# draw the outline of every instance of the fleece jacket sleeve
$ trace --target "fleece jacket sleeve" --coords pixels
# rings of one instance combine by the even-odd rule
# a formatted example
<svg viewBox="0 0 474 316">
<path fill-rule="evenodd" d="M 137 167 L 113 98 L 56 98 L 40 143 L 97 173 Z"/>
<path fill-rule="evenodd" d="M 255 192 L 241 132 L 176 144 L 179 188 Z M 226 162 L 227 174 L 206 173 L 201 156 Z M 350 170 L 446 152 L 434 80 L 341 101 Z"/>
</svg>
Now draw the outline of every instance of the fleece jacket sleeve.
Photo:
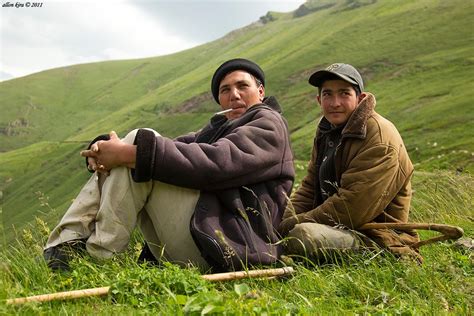
<svg viewBox="0 0 474 316">
<path fill-rule="evenodd" d="M 289 150 L 288 132 L 284 121 L 277 112 L 265 109 L 257 111 L 253 114 L 252 119 L 228 132 L 225 136 L 211 144 L 203 143 L 186 143 L 175 141 L 165 137 L 156 136 L 145 130 L 139 130 L 136 137 L 137 153 L 136 169 L 133 174 L 134 180 L 138 182 L 152 179 L 175 185 L 203 190 L 225 189 L 264 181 L 280 177 L 285 164 L 291 164 L 292 171 L 292 160 L 284 161 L 285 151 Z"/>
</svg>

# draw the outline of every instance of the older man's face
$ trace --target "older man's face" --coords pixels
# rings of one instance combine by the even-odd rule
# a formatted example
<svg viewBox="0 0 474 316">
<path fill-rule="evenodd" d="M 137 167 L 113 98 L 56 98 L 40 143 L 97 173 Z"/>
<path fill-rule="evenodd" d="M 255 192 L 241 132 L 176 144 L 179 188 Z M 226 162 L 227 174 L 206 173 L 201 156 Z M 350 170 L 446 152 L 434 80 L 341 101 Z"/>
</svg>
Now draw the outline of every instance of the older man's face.
<svg viewBox="0 0 474 316">
<path fill-rule="evenodd" d="M 258 86 L 253 76 L 244 71 L 238 70 L 229 73 L 221 80 L 219 87 L 219 102 L 223 110 L 231 108 L 235 110 L 225 114 L 228 119 L 236 119 L 245 113 L 247 109 L 254 105 L 262 102 L 264 95 L 264 89 L 263 85 Z"/>
</svg>

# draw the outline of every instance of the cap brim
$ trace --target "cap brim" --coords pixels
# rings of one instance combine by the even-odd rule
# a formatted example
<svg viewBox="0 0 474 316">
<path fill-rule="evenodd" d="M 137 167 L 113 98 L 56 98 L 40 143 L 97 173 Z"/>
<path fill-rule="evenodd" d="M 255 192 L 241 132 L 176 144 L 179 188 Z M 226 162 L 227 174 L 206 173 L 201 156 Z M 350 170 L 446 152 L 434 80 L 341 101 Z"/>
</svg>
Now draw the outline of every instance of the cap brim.
<svg viewBox="0 0 474 316">
<path fill-rule="evenodd" d="M 347 76 L 333 72 L 325 70 L 321 70 L 312 74 L 309 79 L 308 82 L 312 85 L 316 87 L 321 87 L 322 83 L 326 80 L 325 78 L 329 75 L 337 76 L 343 80 L 348 82 L 352 84 L 358 85 L 357 81 Z"/>
</svg>

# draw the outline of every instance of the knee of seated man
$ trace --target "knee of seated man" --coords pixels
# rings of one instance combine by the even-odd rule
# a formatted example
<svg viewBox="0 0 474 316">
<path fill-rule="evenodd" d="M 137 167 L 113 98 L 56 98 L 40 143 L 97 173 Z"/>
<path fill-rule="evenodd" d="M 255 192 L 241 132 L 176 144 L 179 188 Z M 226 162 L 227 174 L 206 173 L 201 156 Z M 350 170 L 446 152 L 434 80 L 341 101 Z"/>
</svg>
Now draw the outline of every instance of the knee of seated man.
<svg viewBox="0 0 474 316">
<path fill-rule="evenodd" d="M 359 248 L 360 243 L 356 235 L 350 231 L 332 227 L 327 225 L 316 223 L 301 223 L 296 225 L 288 234 L 288 248 L 293 250 L 298 253 L 301 253 L 303 249 L 306 252 L 313 252 L 317 250 L 328 249 L 335 249 L 340 250 L 355 249 Z"/>
<path fill-rule="evenodd" d="M 139 131 L 139 129 L 135 129 L 131 131 L 122 139 L 125 143 L 131 144 L 134 144 L 137 132 Z M 160 134 L 156 131 L 150 128 L 141 128 L 143 129 L 151 131 L 157 136 L 160 136 Z"/>
</svg>

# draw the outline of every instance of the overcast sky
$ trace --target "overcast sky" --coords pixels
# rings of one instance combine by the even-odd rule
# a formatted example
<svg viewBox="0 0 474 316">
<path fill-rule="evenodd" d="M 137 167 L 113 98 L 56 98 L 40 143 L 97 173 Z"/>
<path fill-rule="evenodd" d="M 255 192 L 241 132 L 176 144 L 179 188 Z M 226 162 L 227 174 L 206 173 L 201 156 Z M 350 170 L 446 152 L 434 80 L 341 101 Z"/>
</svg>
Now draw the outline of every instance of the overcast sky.
<svg viewBox="0 0 474 316">
<path fill-rule="evenodd" d="M 250 24 L 269 11 L 290 12 L 303 4 L 305 0 L 167 0 L 33 0 L 38 2 L 19 0 L 0 0 L 1 5 L 0 10 L 0 80 L 5 80 L 52 68 L 74 64 L 115 59 L 141 58 L 169 54 L 220 38 L 230 31 Z M 39 3 L 41 7 L 31 7 L 35 3 Z"/>
</svg>

